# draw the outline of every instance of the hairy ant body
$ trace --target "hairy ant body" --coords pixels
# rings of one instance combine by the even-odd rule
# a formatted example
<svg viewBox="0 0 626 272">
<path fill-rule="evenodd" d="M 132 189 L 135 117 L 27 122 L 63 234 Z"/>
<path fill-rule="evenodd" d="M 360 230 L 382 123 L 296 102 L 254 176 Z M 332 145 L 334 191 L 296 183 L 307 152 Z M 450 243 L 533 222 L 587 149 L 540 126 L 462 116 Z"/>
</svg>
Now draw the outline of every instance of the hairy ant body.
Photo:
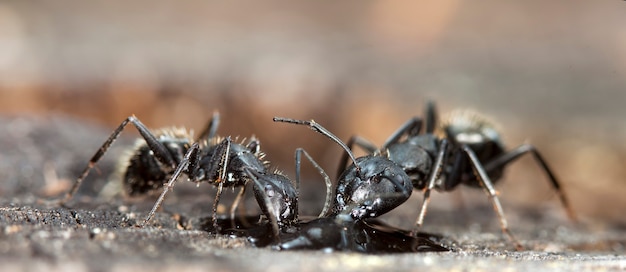
<svg viewBox="0 0 626 272">
<path fill-rule="evenodd" d="M 262 160 L 265 155 L 260 150 L 260 142 L 253 137 L 247 144 L 234 142 L 230 137 L 220 138 L 216 134 L 219 123 L 219 115 L 216 111 L 207 126 L 198 138 L 193 138 L 192 132 L 184 129 L 163 129 L 152 132 L 134 116 L 130 116 L 119 125 L 93 156 L 86 167 L 71 188 L 58 203 L 64 206 L 74 195 L 90 171 L 101 158 L 129 123 L 137 129 L 144 141 L 139 141 L 128 161 L 123 180 L 123 185 L 125 193 L 130 196 L 142 195 L 163 188 L 162 192 L 157 201 L 141 225 L 147 224 L 160 206 L 166 195 L 181 174 L 185 173 L 190 181 L 197 183 L 206 182 L 217 186 L 217 192 L 213 207 L 213 212 L 212 216 L 214 224 L 218 205 L 223 188 L 229 188 L 242 187 L 231 208 L 232 217 L 245 192 L 245 183 L 250 180 L 249 172 L 252 171 L 264 174 L 268 172 L 268 163 Z"/>
<path fill-rule="evenodd" d="M 352 136 L 347 145 L 351 148 L 356 145 L 374 154 L 384 154 L 391 160 L 401 165 L 403 169 L 411 178 L 414 188 L 424 191 L 423 203 L 413 231 L 415 235 L 422 226 L 429 202 L 431 190 L 451 191 L 461 184 L 483 188 L 491 201 L 495 211 L 498 215 L 503 233 L 513 242 L 518 249 L 522 247 L 513 236 L 510 231 L 494 186 L 500 179 L 506 166 L 526 153 L 531 153 L 539 165 L 547 175 L 552 185 L 556 190 L 565 209 L 571 219 L 575 221 L 575 215 L 559 183 L 543 158 L 533 145 L 524 144 L 510 151 L 506 151 L 498 133 L 492 124 L 483 117 L 475 113 L 465 112 L 456 112 L 442 126 L 443 136 L 439 137 L 435 133 L 436 112 L 434 103 L 428 102 L 426 111 L 425 133 L 421 134 L 422 120 L 418 117 L 412 118 L 403 125 L 379 148 L 359 136 Z M 343 154 L 339 170 L 343 171 L 347 161 L 347 155 Z"/>
</svg>

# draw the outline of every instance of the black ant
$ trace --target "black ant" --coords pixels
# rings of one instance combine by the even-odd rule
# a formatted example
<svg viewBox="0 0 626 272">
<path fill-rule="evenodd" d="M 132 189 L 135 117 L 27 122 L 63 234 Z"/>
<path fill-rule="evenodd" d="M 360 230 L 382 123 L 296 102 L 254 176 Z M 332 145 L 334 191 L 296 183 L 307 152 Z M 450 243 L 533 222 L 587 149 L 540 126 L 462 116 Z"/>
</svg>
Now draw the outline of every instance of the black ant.
<svg viewBox="0 0 626 272">
<path fill-rule="evenodd" d="M 332 205 L 327 213 L 315 220 L 300 224 L 300 232 L 292 239 L 278 245 L 278 249 L 298 249 L 315 248 L 327 250 L 338 249 L 365 252 L 406 252 L 429 251 L 448 251 L 445 247 L 440 246 L 425 237 L 419 237 L 407 236 L 400 231 L 368 220 L 379 216 L 395 208 L 406 201 L 410 196 L 413 188 L 409 177 L 399 165 L 383 156 L 376 154 L 356 158 L 346 144 L 333 134 L 313 120 L 307 121 L 275 117 L 274 121 L 308 126 L 313 130 L 329 138 L 341 146 L 351 158 L 353 163 L 339 176 Z M 327 207 L 329 197 L 327 195 Z"/>
<path fill-rule="evenodd" d="M 416 116 L 405 123 L 379 148 L 368 141 L 358 136 L 352 136 L 347 145 L 351 148 L 355 144 L 373 154 L 383 154 L 391 160 L 399 164 L 410 177 L 414 188 L 424 190 L 424 200 L 412 234 L 417 234 L 423 223 L 430 197 L 430 190 L 451 191 L 461 183 L 473 187 L 482 187 L 490 199 L 499 218 L 503 233 L 513 242 L 518 249 L 522 248 L 509 230 L 494 184 L 500 180 L 507 165 L 527 153 L 532 154 L 535 159 L 547 175 L 551 183 L 559 195 L 561 201 L 569 217 L 575 221 L 575 215 L 559 183 L 543 158 L 533 145 L 524 144 L 510 151 L 506 152 L 498 133 L 492 124 L 483 117 L 475 113 L 463 112 L 457 112 L 442 126 L 443 132 L 443 137 L 435 136 L 436 109 L 433 102 L 428 102 L 426 111 L 425 133 L 419 134 L 422 127 L 422 119 Z M 347 155 L 343 154 L 339 170 L 342 173 L 347 161 Z"/>
<path fill-rule="evenodd" d="M 129 116 L 120 124 L 102 145 L 90 160 L 87 166 L 64 197 L 57 204 L 64 205 L 72 198 L 90 171 L 101 158 L 129 123 L 137 129 L 144 141 L 138 141 L 134 152 L 129 159 L 123 179 L 124 192 L 130 196 L 143 195 L 164 187 L 162 192 L 157 201 L 143 222 L 140 226 L 147 224 L 160 206 L 166 195 L 173 186 L 180 174 L 185 173 L 190 181 L 197 183 L 206 182 L 217 186 L 217 192 L 213 207 L 212 221 L 217 230 L 216 220 L 217 208 L 223 188 L 229 188 L 242 187 L 231 208 L 230 212 L 232 218 L 244 194 L 247 181 L 251 180 L 250 171 L 265 175 L 268 171 L 268 163 L 263 160 L 265 154 L 260 151 L 260 142 L 253 137 L 247 144 L 234 142 L 230 137 L 220 138 L 216 134 L 219 123 L 219 114 L 215 112 L 207 126 L 197 138 L 193 138 L 192 133 L 184 129 L 168 128 L 152 132 L 134 116 Z"/>
<path fill-rule="evenodd" d="M 336 136 L 313 120 L 307 121 L 275 117 L 274 121 L 308 126 L 313 130 L 329 138 L 341 146 L 349 155 L 353 163 L 338 178 L 335 197 L 327 216 L 347 215 L 356 220 L 377 217 L 393 209 L 403 203 L 410 197 L 412 190 L 412 185 L 409 177 L 399 165 L 383 156 L 375 154 L 356 158 L 345 144 Z"/>
</svg>

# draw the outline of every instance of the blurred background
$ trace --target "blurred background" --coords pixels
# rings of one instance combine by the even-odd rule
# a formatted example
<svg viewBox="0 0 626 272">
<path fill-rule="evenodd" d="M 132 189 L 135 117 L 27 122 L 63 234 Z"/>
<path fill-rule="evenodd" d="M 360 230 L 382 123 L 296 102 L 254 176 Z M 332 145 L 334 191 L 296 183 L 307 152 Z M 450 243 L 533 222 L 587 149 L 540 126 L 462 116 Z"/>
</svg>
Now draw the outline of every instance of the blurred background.
<svg viewBox="0 0 626 272">
<path fill-rule="evenodd" d="M 293 177 L 293 151 L 304 146 L 334 178 L 341 149 L 330 141 L 306 128 L 271 122 L 273 115 L 316 120 L 345 140 L 356 133 L 379 145 L 408 118 L 422 114 L 426 99 L 435 100 L 442 115 L 456 108 L 471 108 L 486 114 L 499 123 L 505 143 L 511 148 L 525 142 L 533 143 L 549 161 L 580 214 L 589 220 L 626 222 L 622 212 L 626 209 L 626 106 L 626 1 L 504 1 L 496 0 L 474 1 L 344 1 L 332 4 L 315 1 L 146 1 L 65 0 L 57 1 L 0 1 L 0 113 L 5 116 L 67 116 L 110 131 L 132 113 L 151 128 L 176 125 L 201 130 L 216 109 L 223 115 L 219 134 L 246 137 L 256 134 L 273 165 Z M 510 166 L 504 180 L 498 187 L 505 205 L 521 205 L 539 209 L 547 203 L 559 208 L 554 192 L 530 156 Z M 324 189 L 314 170 L 307 170 L 312 180 L 310 188 Z M 83 152 L 90 156 L 104 137 Z M 448 195 L 432 204 L 453 202 Z M 136 135 L 133 128 L 124 134 Z M 413 204 L 421 200 L 417 193 Z"/>
</svg>

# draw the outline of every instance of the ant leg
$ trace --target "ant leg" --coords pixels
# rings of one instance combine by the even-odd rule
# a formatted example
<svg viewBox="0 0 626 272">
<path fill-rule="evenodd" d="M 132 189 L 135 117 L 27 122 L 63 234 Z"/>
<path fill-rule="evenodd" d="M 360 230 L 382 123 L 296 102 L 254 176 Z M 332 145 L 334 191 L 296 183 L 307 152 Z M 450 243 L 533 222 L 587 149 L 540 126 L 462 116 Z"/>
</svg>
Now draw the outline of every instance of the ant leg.
<svg viewBox="0 0 626 272">
<path fill-rule="evenodd" d="M 448 142 L 447 139 L 442 139 L 439 145 L 439 149 L 434 166 L 430 174 L 427 185 L 424 189 L 424 193 L 422 206 L 418 217 L 415 224 L 414 228 L 411 233 L 412 236 L 417 236 L 423 224 L 424 219 L 430 199 L 430 192 L 434 189 L 436 181 L 439 177 L 444 163 L 444 158 L 446 154 Z"/>
<path fill-rule="evenodd" d="M 296 158 L 296 190 L 299 195 L 300 176 L 301 158 L 301 154 L 304 154 L 315 168 L 319 171 L 320 174 L 324 179 L 326 186 L 326 197 L 323 209 L 317 217 L 320 218 L 327 215 L 331 205 L 332 195 L 332 183 L 329 177 L 322 168 L 305 150 L 301 148 L 297 148 L 295 156 Z"/>
<path fill-rule="evenodd" d="M 531 153 L 535 160 L 547 175 L 554 189 L 556 190 L 562 204 L 565 209 L 568 216 L 573 222 L 577 221 L 577 217 L 568 200 L 556 177 L 548 166 L 546 162 L 533 145 L 527 144 L 523 144 L 516 148 L 485 164 L 485 169 L 487 172 L 502 167 L 515 160 L 527 153 Z"/>
<path fill-rule="evenodd" d="M 426 105 L 426 118 L 425 133 L 430 134 L 434 133 L 435 127 L 436 129 L 437 112 L 435 104 L 433 101 L 429 100 Z"/>
<path fill-rule="evenodd" d="M 218 177 L 214 182 L 218 184 L 217 191 L 213 206 L 212 221 L 214 229 L 217 231 L 220 229 L 217 223 L 217 211 L 218 205 L 222 192 L 224 184 L 226 181 L 226 176 L 230 153 L 231 140 L 230 137 L 226 137 L 216 148 L 215 154 L 212 157 L 212 161 L 216 155 L 219 159 L 217 165 L 212 165 L 208 173 L 214 173 L 216 170 L 218 173 Z"/>
<path fill-rule="evenodd" d="M 231 206 L 230 213 L 231 223 L 234 228 L 234 223 L 236 212 L 245 194 L 247 186 L 244 185 L 236 197 Z M 259 159 L 263 159 L 265 154 L 260 151 L 260 143 L 253 135 L 246 147 L 249 150 Z M 246 215 L 245 209 L 245 205 L 242 205 L 240 210 L 240 214 Z M 242 216 L 242 220 L 247 226 L 247 220 Z"/>
<path fill-rule="evenodd" d="M 381 147 L 380 150 L 381 152 L 387 148 L 388 146 L 398 142 L 399 140 L 405 133 L 410 136 L 414 136 L 418 135 L 421 129 L 422 125 L 422 119 L 418 117 L 413 117 L 407 121 L 388 138 Z M 369 141 L 357 135 L 351 137 L 349 141 L 345 144 L 352 150 L 354 144 L 366 150 L 370 154 L 375 152 L 379 149 Z M 340 161 L 340 167 L 337 176 L 338 177 L 342 174 L 345 169 L 346 164 L 348 159 L 348 154 L 344 152 Z"/>
<path fill-rule="evenodd" d="M 357 135 L 353 135 L 346 144 L 351 151 L 354 145 L 359 146 L 370 154 L 375 153 L 378 148 L 372 143 L 368 140 Z M 340 160 L 340 162 L 336 177 L 339 178 L 346 168 L 347 163 L 349 158 L 349 153 L 343 151 Z"/>
<path fill-rule="evenodd" d="M 196 165 L 199 158 L 198 154 L 199 148 L 199 143 L 194 143 L 191 147 L 186 153 L 182 160 L 179 164 L 170 178 L 168 183 L 164 187 L 164 189 L 151 210 L 145 219 L 139 227 L 144 227 L 152 218 L 156 212 L 156 211 L 161 205 L 164 200 L 167 193 L 171 190 L 173 190 L 175 183 L 180 175 L 184 170 L 189 168 L 188 165 Z"/>
<path fill-rule="evenodd" d="M 234 228 L 235 227 L 235 223 L 234 225 L 235 219 L 236 211 L 239 206 L 239 205 L 245 194 L 247 185 L 246 187 L 244 184 L 239 192 L 236 197 L 231 206 L 230 212 L 231 224 Z M 242 210 L 244 210 L 243 212 L 245 215 L 245 205 L 242 205 Z"/>
<path fill-rule="evenodd" d="M 56 203 L 62 206 L 69 201 L 78 190 L 80 186 L 91 170 L 107 151 L 115 140 L 117 139 L 126 126 L 130 123 L 134 125 L 146 142 L 148 146 L 154 154 L 158 161 L 169 166 L 173 169 L 176 168 L 176 162 L 165 146 L 157 140 L 158 139 L 133 115 L 126 118 L 113 132 L 92 157 L 86 167 L 79 176 L 70 189 L 61 200 Z"/>
<path fill-rule="evenodd" d="M 253 186 L 257 186 L 258 190 L 257 190 L 261 195 L 265 203 L 264 203 L 267 208 L 267 215 L 269 220 L 272 227 L 272 231 L 275 239 L 275 242 L 280 243 L 280 232 L 277 215 L 275 213 L 273 208 L 272 210 L 273 205 L 270 199 L 267 195 L 265 191 L 264 186 L 258 179 L 255 172 L 248 168 L 244 168 L 247 174 L 254 182 Z"/>
<path fill-rule="evenodd" d="M 494 209 L 498 216 L 500 221 L 501 227 L 503 232 L 515 246 L 517 250 L 521 250 L 524 248 L 522 246 L 512 234 L 508 227 L 508 223 L 504 215 L 503 209 L 497 196 L 497 192 L 494 187 L 494 186 L 473 150 L 466 145 L 463 145 L 463 150 L 468 156 L 471 162 L 471 164 L 477 176 L 477 177 L 491 201 L 493 205 Z"/>
<path fill-rule="evenodd" d="M 337 136 L 333 134 L 325 128 L 313 120 L 307 121 L 288 118 L 274 117 L 273 120 L 275 122 L 281 122 L 309 126 L 311 130 L 319 133 L 327 137 L 342 147 L 346 151 L 353 162 L 356 168 L 357 173 L 361 173 L 361 168 L 357 163 L 354 155 L 351 151 Z"/>
<path fill-rule="evenodd" d="M 223 182 L 219 182 L 217 187 L 217 191 L 212 210 L 212 224 L 216 233 L 216 235 L 219 231 L 219 226 L 217 222 L 217 210 L 219 201 L 222 193 L 223 187 Z"/>
<path fill-rule="evenodd" d="M 220 120 L 220 116 L 218 111 L 214 111 L 213 115 L 211 119 L 207 125 L 203 130 L 198 136 L 195 141 L 208 140 L 213 139 L 216 135 Z"/>
<path fill-rule="evenodd" d="M 397 143 L 400 139 L 405 133 L 410 136 L 414 136 L 418 135 L 421 129 L 422 125 L 422 119 L 418 117 L 413 117 L 407 121 L 388 138 L 381 147 L 381 151 L 385 150 L 388 146 Z"/>
</svg>

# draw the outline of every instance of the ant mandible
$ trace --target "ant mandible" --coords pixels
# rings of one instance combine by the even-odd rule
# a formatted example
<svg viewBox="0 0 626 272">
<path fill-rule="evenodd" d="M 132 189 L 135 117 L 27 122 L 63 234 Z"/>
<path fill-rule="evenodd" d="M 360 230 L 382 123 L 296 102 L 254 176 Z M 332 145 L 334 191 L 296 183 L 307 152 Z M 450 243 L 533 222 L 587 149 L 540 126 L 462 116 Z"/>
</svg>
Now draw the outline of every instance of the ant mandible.
<svg viewBox="0 0 626 272">
<path fill-rule="evenodd" d="M 426 108 L 425 133 L 419 134 L 422 127 L 422 119 L 415 117 L 408 121 L 389 137 L 380 148 L 376 148 L 372 143 L 358 136 L 352 136 L 347 145 L 351 148 L 356 145 L 374 154 L 385 154 L 391 160 L 399 164 L 411 178 L 414 188 L 424 190 L 424 197 L 421 209 L 413 230 L 413 235 L 417 234 L 423 223 L 430 197 L 430 190 L 452 191 L 461 183 L 473 187 L 482 187 L 491 201 L 495 211 L 499 218 L 502 231 L 515 245 L 518 249 L 522 248 L 510 231 L 494 186 L 500 179 L 506 166 L 526 153 L 531 153 L 539 165 L 547 175 L 552 185 L 559 195 L 561 202 L 571 220 L 575 221 L 576 217 L 565 194 L 562 190 L 559 182 L 539 152 L 531 144 L 523 144 L 510 151 L 506 151 L 498 133 L 492 124 L 485 118 L 475 113 L 467 112 L 455 112 L 442 127 L 443 133 L 442 137 L 435 136 L 435 131 L 437 116 L 434 103 L 429 101 Z M 348 160 L 345 153 L 341 158 L 339 171 L 343 171 Z"/>
</svg>

